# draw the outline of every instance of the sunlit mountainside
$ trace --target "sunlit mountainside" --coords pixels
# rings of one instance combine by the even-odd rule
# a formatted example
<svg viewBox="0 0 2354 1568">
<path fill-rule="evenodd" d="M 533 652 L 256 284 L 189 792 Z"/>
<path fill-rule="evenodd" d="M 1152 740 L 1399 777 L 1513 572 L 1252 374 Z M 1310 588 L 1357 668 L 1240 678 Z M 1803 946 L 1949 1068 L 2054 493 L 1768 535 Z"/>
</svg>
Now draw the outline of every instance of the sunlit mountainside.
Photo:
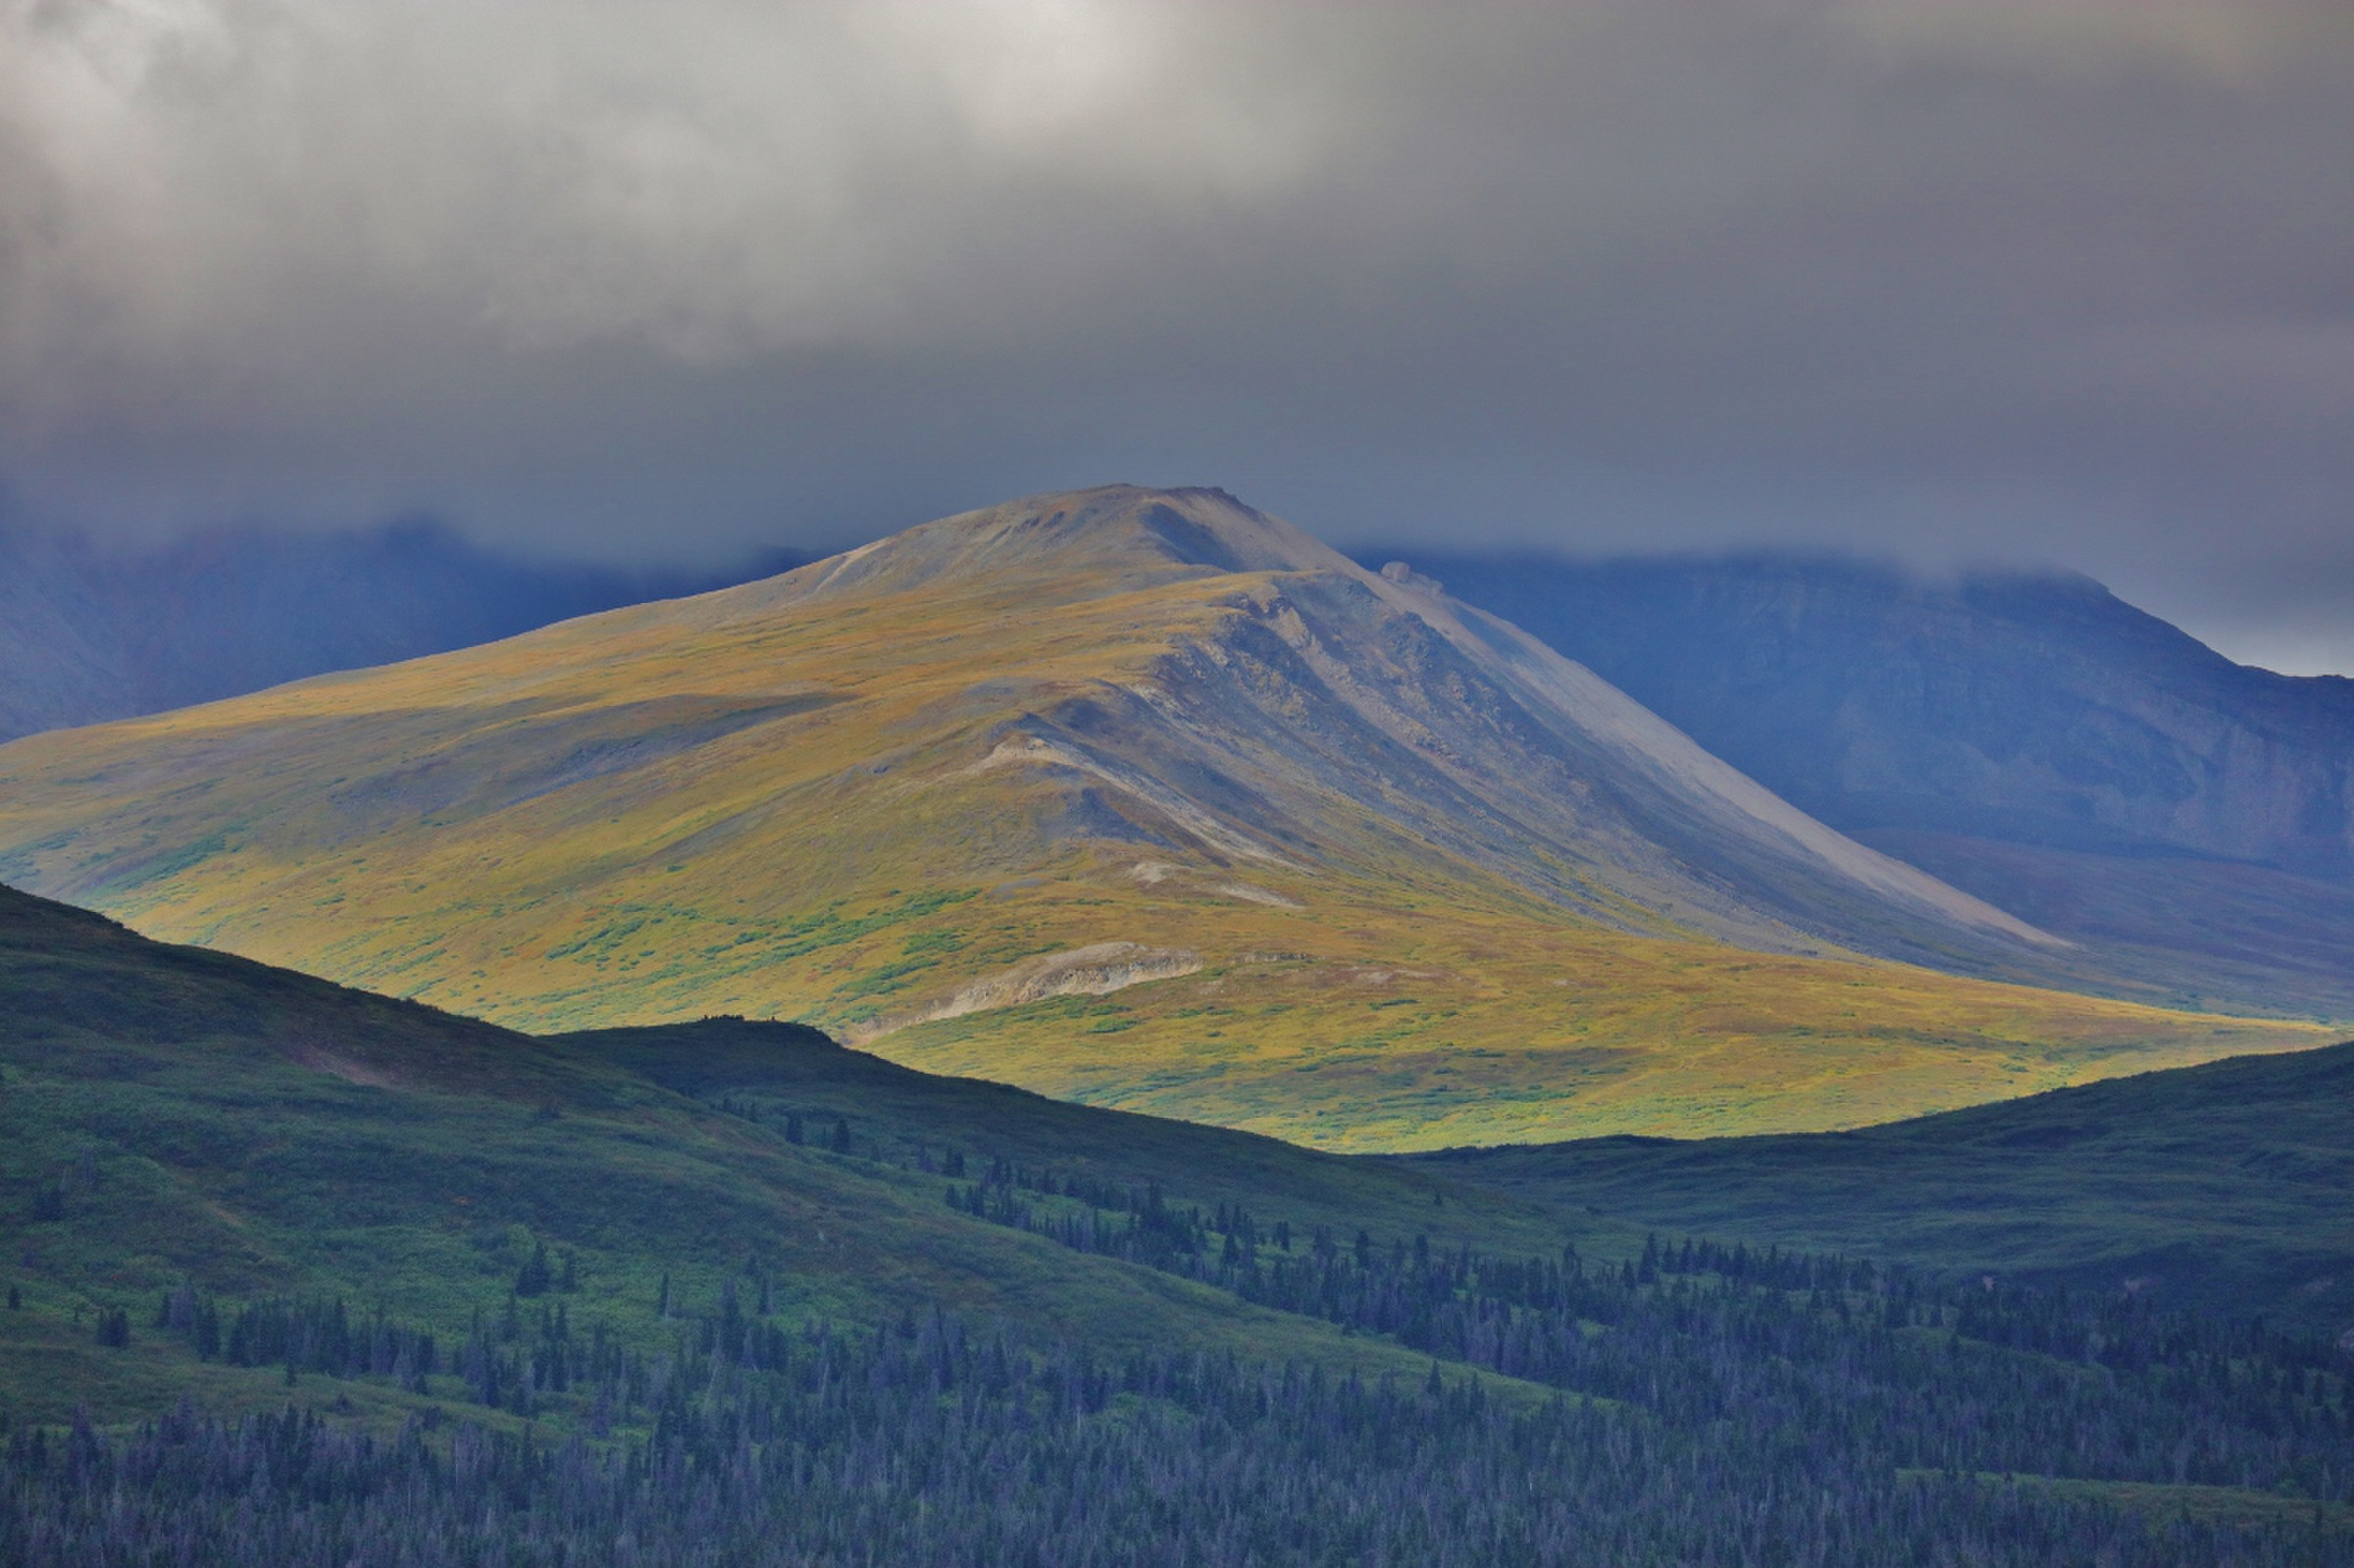
<svg viewBox="0 0 2354 1568">
<path fill-rule="evenodd" d="M 497 644 L 0 748 L 0 878 L 187 939 L 535 1030 L 648 1023 L 726 1012 L 808 1020 L 901 1062 L 1339 1147 L 1405 1148 L 1615 1132 L 1802 1131 L 1878 1121 L 2137 1069 L 2326 1039 L 2308 1026 L 2179 1013 L 1989 980 L 2069 978 L 2085 960 L 2070 944 L 1805 817 L 1583 669 L 1407 574 L 1378 576 L 1221 493 L 1105 487 L 952 517 L 759 583 L 569 622 Z"/>
</svg>

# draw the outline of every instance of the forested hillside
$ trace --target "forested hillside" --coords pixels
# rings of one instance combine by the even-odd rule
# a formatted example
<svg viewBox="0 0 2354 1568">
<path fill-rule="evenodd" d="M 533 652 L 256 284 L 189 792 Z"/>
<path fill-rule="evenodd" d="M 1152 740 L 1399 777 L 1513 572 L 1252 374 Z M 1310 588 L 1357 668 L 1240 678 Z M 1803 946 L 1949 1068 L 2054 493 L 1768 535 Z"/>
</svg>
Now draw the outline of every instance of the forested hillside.
<svg viewBox="0 0 2354 1568">
<path fill-rule="evenodd" d="M 1580 1213 L 1595 1207 L 1664 1231 L 1744 1236 L 1789 1247 L 1863 1252 L 1956 1274 L 2101 1293 L 2126 1291 L 2155 1302 L 2301 1324 L 2331 1336 L 2354 1336 L 2354 1042 L 2322 1049 L 2144 1075 L 1930 1117 L 1833 1135 L 1694 1140 L 1602 1138 L 1545 1146 L 1448 1151 L 1412 1163 Z"/>
<path fill-rule="evenodd" d="M 0 1537 L 28 1564 L 190 1560 L 549 1563 L 916 1560 L 1228 1562 L 1262 1560 L 2302 1563 L 2354 1548 L 2347 1354 L 2327 1335 L 2169 1311 L 2122 1290 L 2060 1295 L 1725 1239 L 1646 1238 L 1598 1214 L 1568 1218 L 1439 1174 L 921 1076 L 785 1026 L 734 1022 L 536 1039 L 194 949 L 157 947 L 94 916 L 0 895 L 0 1212 L 10 1262 L 0 1337 Z"/>
</svg>

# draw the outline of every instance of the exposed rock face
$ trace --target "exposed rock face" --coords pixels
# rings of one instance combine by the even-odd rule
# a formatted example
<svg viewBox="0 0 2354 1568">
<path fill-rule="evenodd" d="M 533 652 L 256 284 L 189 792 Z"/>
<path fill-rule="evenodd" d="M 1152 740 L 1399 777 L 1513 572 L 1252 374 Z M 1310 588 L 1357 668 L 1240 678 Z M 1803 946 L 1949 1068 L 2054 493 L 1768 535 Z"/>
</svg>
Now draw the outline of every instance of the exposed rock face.
<svg viewBox="0 0 2354 1568">
<path fill-rule="evenodd" d="M 1775 558 L 1581 562 L 1439 559 L 1424 563 L 1465 598 L 1511 619 L 1600 674 L 1804 809 L 1844 830 L 1919 830 L 2090 851 L 2196 851 L 2339 879 L 2354 875 L 2354 680 L 2287 677 L 2239 666 L 2083 578 L 1986 574 L 1939 582 L 1855 562 Z"/>
<path fill-rule="evenodd" d="M 970 983 L 943 1001 L 905 1014 L 887 1014 L 847 1033 L 852 1044 L 863 1044 L 896 1029 L 1061 996 L 1110 994 L 1128 986 L 1191 975 L 1203 968 L 1200 955 L 1186 950 L 1158 949 L 1128 941 L 1107 941 L 1025 960 L 1001 973 Z"/>
</svg>

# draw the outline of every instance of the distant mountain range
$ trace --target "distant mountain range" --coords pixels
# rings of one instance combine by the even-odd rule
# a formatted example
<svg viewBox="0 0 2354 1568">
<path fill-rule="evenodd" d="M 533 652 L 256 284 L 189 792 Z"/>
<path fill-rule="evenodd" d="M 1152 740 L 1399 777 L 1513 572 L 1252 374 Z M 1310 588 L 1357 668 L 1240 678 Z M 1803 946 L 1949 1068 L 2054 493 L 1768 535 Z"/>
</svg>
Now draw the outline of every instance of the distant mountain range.
<svg viewBox="0 0 2354 1568">
<path fill-rule="evenodd" d="M 2082 577 L 1985 573 L 1934 580 L 1853 560 L 1790 558 L 1576 560 L 1414 555 L 1413 566 L 1606 678 L 1716 754 L 1822 821 L 2100 954 L 2107 969 L 2184 1003 L 2354 1015 L 2354 680 L 2287 677 L 2237 665 Z"/>
<path fill-rule="evenodd" d="M 413 520 L 365 531 L 315 534 L 254 529 L 210 531 L 142 550 L 104 549 L 77 536 L 0 531 L 0 739 L 216 700 L 326 672 L 379 665 L 489 641 L 571 617 L 773 575 L 808 559 L 800 553 L 771 550 L 724 571 L 638 570 L 530 559 L 480 548 L 439 524 Z"/>
<path fill-rule="evenodd" d="M 1823 826 L 1531 635 L 1403 571 L 1378 575 L 1219 491 L 1109 488 L 1037 497 L 933 523 L 758 583 L 565 622 L 507 641 L 388 668 L 328 676 L 193 711 L 23 739 L 0 751 L 0 879 L 114 912 L 141 927 L 533 1029 L 652 1023 L 720 1011 L 812 1020 L 908 1064 L 1343 1147 L 1405 1148 L 1602 1132 L 1794 1131 L 1852 1125 L 2250 1048 L 2320 1042 L 2317 1030 L 2166 1011 L 1958 974 L 2065 986 L 2110 980 L 2099 955 Z"/>
</svg>

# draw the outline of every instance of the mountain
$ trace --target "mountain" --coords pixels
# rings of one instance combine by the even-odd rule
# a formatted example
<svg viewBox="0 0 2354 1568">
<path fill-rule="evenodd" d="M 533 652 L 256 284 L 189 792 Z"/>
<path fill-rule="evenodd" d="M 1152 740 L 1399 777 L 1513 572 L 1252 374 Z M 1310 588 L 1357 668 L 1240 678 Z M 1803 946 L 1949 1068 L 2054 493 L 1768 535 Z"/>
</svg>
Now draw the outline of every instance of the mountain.
<svg viewBox="0 0 2354 1568">
<path fill-rule="evenodd" d="M 2144 1296 L 2154 1301 L 2311 1324 L 2334 1336 L 2354 1336 L 2354 1042 L 2308 1052 L 2223 1061 L 2044 1093 L 2029 1098 L 1852 1132 L 1684 1142 L 1624 1138 L 1416 1157 L 1408 1163 L 1577 1213 L 1606 1212 L 1676 1234 L 1735 1236 L 1802 1249 L 1899 1259 L 1951 1274 Z"/>
<path fill-rule="evenodd" d="M 755 584 L 567 622 L 503 642 L 124 724 L 33 736 L 0 749 L 0 876 L 184 938 L 535 1030 L 657 1023 L 721 1011 L 808 1019 L 904 1063 L 1339 1147 L 1401 1148 L 1611 1131 L 1811 1130 L 1883 1120 L 2135 1069 L 2327 1039 L 2311 1027 L 2188 1015 L 1946 975 L 1887 959 L 2047 977 L 2077 961 L 2064 942 L 1814 822 L 1531 637 L 1405 575 L 1378 576 L 1218 491 L 1109 488 L 1040 497 L 940 521 Z"/>
<path fill-rule="evenodd" d="M 2237 665 L 2081 577 L 2003 572 L 1932 579 L 1858 561 L 1781 557 L 1603 560 L 1416 556 L 1415 565 L 1621 687 L 1715 753 L 1827 824 L 2077 943 L 2140 994 L 2176 1003 L 2354 1016 L 2354 680 L 2287 677 Z"/>
<path fill-rule="evenodd" d="M 254 529 L 212 531 L 143 550 L 107 552 L 77 537 L 0 531 L 0 738 L 169 709 L 247 692 L 324 672 L 376 665 L 492 640 L 562 619 L 773 574 L 807 558 L 772 550 L 726 573 L 628 570 L 513 557 L 476 547 L 443 526 L 414 520 L 361 531 L 313 535 Z"/>
<path fill-rule="evenodd" d="M 2342 1492 L 2347 1360 L 2324 1334 L 2154 1310 L 2145 1293 L 2050 1296 L 1719 1239 L 1640 1244 L 1626 1227 L 1489 1191 L 1426 1165 L 1317 1154 L 1251 1136 L 1050 1102 L 1000 1087 L 912 1074 L 793 1026 L 730 1020 L 537 1038 L 203 950 L 160 946 L 89 914 L 0 889 L 0 1533 L 12 1563 L 419 1561 L 1125 1561 L 1144 1538 L 1173 1561 L 1901 1561 L 1925 1530 L 1974 1563 L 2328 1560 L 2354 1538 Z M 2250 1162 L 2200 1172 L 2208 1201 L 2233 1211 L 2278 1173 Z M 2053 1183 L 2036 1224 L 2100 1225 L 2103 1196 Z M 2234 1246 L 2271 1222 L 2299 1246 L 2314 1218 L 2262 1199 L 2237 1221 Z M 2045 1129 L 2036 1101 L 1984 1114 Z M 2257 1131 L 2257 1156 L 2297 1153 Z"/>
<path fill-rule="evenodd" d="M 134 713 L 111 622 L 114 614 L 80 555 L 68 544 L 48 537 L 17 537 L 0 531 L 0 738 Z"/>
</svg>

